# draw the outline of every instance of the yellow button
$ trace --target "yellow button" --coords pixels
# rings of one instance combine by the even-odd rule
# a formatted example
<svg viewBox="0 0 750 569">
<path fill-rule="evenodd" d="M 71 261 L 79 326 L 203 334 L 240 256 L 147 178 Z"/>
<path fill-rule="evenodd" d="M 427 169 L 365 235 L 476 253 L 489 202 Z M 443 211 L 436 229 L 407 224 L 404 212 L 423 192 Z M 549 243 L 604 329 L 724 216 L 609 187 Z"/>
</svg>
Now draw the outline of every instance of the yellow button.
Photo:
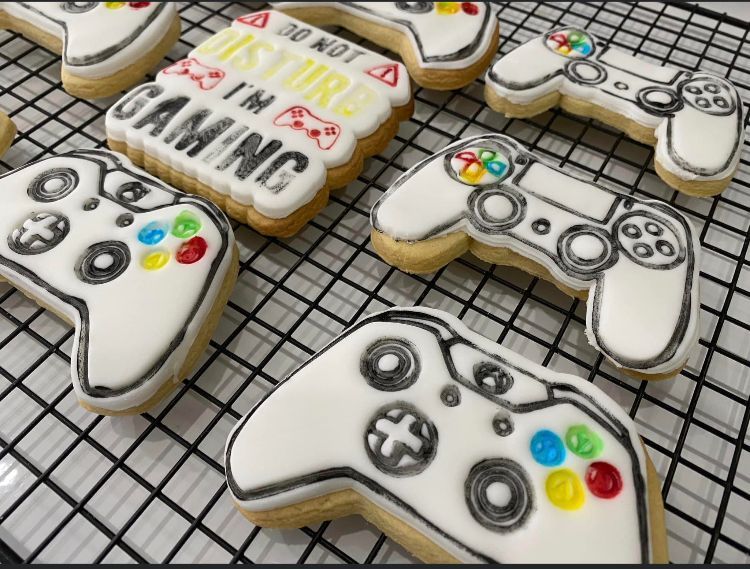
<svg viewBox="0 0 750 569">
<path fill-rule="evenodd" d="M 459 2 L 436 2 L 436 10 L 438 14 L 448 14 L 448 15 L 457 13 L 459 10 Z"/>
<path fill-rule="evenodd" d="M 105 7 L 109 9 L 119 9 L 123 7 L 127 3 L 123 2 L 105 2 Z"/>
<path fill-rule="evenodd" d="M 551 502 L 557 507 L 567 510 L 576 510 L 582 507 L 585 501 L 585 495 L 583 486 L 579 478 L 576 473 L 569 469 L 564 468 L 553 471 L 547 478 L 545 486 L 547 495 Z"/>
<path fill-rule="evenodd" d="M 170 254 L 166 251 L 162 250 L 158 250 L 150 253 L 142 259 L 142 266 L 147 270 L 157 270 L 165 266 L 169 260 Z"/>
</svg>

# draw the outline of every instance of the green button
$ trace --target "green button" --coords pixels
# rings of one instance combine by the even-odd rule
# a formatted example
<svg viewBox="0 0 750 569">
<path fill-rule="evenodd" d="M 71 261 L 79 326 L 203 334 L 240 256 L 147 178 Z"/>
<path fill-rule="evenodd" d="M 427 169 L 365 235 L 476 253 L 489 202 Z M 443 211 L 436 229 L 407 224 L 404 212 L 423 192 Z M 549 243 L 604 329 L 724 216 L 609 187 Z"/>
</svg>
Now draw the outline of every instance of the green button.
<svg viewBox="0 0 750 569">
<path fill-rule="evenodd" d="M 592 459 L 598 457 L 601 453 L 603 449 L 603 442 L 599 436 L 585 425 L 574 425 L 567 430 L 565 437 L 566 445 L 571 452 L 584 459 Z"/>
<path fill-rule="evenodd" d="M 184 239 L 190 238 L 196 235 L 201 230 L 201 223 L 196 215 L 188 211 L 182 211 L 175 219 L 172 229 L 172 235 L 179 238 Z"/>
</svg>

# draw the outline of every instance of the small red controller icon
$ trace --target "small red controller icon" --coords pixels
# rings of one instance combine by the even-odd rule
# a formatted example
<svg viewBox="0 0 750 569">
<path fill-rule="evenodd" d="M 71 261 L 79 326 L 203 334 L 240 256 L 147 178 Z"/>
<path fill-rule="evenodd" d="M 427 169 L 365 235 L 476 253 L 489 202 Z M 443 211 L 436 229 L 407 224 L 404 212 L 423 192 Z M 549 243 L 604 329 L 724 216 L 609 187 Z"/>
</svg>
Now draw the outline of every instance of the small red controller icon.
<svg viewBox="0 0 750 569">
<path fill-rule="evenodd" d="M 341 129 L 337 124 L 325 121 L 316 116 L 303 106 L 294 106 L 284 111 L 275 118 L 274 124 L 278 126 L 288 126 L 296 130 L 304 130 L 310 138 L 314 139 L 319 147 L 325 151 L 333 147 L 339 137 Z"/>
<path fill-rule="evenodd" d="M 206 66 L 202 64 L 195 58 L 181 60 L 166 68 L 162 72 L 167 75 L 186 75 L 192 80 L 198 83 L 202 90 L 210 90 L 217 86 L 221 80 L 225 77 L 225 72 L 220 69 Z"/>
</svg>

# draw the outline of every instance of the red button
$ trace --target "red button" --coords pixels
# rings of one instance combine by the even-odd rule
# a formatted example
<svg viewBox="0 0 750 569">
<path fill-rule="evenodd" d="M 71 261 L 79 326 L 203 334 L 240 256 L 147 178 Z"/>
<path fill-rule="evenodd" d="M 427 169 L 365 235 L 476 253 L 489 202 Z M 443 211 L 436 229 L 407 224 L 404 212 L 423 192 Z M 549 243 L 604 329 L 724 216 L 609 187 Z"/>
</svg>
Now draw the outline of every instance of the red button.
<svg viewBox="0 0 750 569">
<path fill-rule="evenodd" d="M 197 236 L 184 243 L 178 250 L 175 257 L 178 263 L 185 264 L 192 264 L 200 260 L 205 254 L 208 248 L 206 241 L 201 237 Z"/>
<path fill-rule="evenodd" d="M 621 476 L 617 468 L 606 462 L 598 461 L 590 464 L 585 475 L 585 482 L 591 493 L 600 498 L 607 499 L 611 499 L 617 496 L 621 492 L 623 485 Z"/>
<path fill-rule="evenodd" d="M 477 6 L 473 3 L 469 2 L 463 2 L 462 4 L 462 8 L 465 13 L 469 15 L 477 15 L 479 10 Z"/>
<path fill-rule="evenodd" d="M 129 5 L 131 8 L 138 9 L 142 8 L 147 7 L 152 3 L 150 2 L 129 2 Z"/>
</svg>

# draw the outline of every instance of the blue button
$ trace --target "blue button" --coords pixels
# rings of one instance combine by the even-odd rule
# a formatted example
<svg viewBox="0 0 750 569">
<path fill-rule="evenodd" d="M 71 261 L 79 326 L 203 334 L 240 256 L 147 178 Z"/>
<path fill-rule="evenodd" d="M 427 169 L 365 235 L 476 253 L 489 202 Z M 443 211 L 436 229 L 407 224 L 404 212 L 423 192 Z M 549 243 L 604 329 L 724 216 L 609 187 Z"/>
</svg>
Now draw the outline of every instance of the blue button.
<svg viewBox="0 0 750 569">
<path fill-rule="evenodd" d="M 155 245 L 162 241 L 169 231 L 169 223 L 154 221 L 149 223 L 140 230 L 138 234 L 138 240 L 145 245 Z"/>
<path fill-rule="evenodd" d="M 533 458 L 540 464 L 544 466 L 551 467 L 558 466 L 564 462 L 566 455 L 566 451 L 563 442 L 559 436 L 553 432 L 545 429 L 536 432 L 531 440 L 530 448 Z"/>
</svg>

